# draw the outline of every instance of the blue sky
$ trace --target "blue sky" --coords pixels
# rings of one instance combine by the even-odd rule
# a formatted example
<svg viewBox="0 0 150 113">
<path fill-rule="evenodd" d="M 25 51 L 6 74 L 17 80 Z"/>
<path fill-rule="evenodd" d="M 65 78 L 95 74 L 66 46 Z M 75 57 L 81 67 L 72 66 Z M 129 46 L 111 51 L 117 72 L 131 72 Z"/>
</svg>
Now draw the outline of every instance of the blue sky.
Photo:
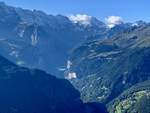
<svg viewBox="0 0 150 113">
<path fill-rule="evenodd" d="M 60 14 L 66 15 L 77 14 L 85 14 L 97 17 L 98 18 L 103 21 L 106 17 L 114 15 L 116 16 L 120 16 L 126 21 L 134 21 L 141 20 L 150 21 L 150 0 L 1 0 L 3 1 L 7 4 L 14 6 L 20 7 L 28 9 L 36 9 L 41 10 L 49 14 L 55 14 L 53 15 Z"/>
</svg>

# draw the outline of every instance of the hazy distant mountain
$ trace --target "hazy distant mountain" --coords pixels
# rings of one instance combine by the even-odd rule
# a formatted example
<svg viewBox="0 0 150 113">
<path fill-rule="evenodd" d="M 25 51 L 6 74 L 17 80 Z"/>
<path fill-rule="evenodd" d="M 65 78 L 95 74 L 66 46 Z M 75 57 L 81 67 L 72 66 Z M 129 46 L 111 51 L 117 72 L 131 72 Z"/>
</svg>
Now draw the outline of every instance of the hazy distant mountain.
<svg viewBox="0 0 150 113">
<path fill-rule="evenodd" d="M 124 91 L 134 85 L 134 84 L 142 82 L 150 79 L 150 58 L 149 60 L 150 54 L 150 25 L 148 24 L 143 24 L 138 26 L 134 26 L 129 29 L 127 29 L 123 32 L 119 33 L 108 39 L 101 39 L 103 40 L 98 39 L 90 42 L 85 43 L 78 47 L 73 51 L 69 60 L 71 65 L 70 68 L 67 73 L 66 76 L 72 76 L 70 75 L 74 73 L 75 77 L 71 80 L 75 87 L 80 90 L 82 99 L 87 102 L 88 101 L 89 102 L 98 101 L 107 103 L 115 98 L 119 95 Z"/>
<path fill-rule="evenodd" d="M 89 23 L 90 24 L 86 25 L 86 26 L 79 22 L 75 23 L 74 22 L 70 20 L 70 18 L 60 15 L 55 16 L 49 15 L 46 14 L 40 11 L 34 10 L 35 11 L 25 10 L 20 8 L 16 8 L 8 6 L 3 3 L 0 3 L 0 16 L 4 18 L 0 18 L 0 53 L 7 58 L 17 64 L 22 65 L 20 66 L 34 67 L 45 70 L 45 71 L 50 72 L 54 74 L 58 74 L 60 68 L 64 67 L 67 61 L 69 51 L 74 47 L 88 38 L 88 37 L 96 35 L 107 31 L 107 29 L 106 25 L 102 22 L 93 17 L 90 18 Z"/>
</svg>

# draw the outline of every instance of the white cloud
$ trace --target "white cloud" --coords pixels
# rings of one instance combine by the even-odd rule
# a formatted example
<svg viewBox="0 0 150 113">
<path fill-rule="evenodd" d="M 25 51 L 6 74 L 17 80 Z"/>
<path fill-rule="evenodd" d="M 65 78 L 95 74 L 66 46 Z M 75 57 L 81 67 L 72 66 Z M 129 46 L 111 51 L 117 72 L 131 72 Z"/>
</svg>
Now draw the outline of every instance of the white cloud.
<svg viewBox="0 0 150 113">
<path fill-rule="evenodd" d="M 109 27 L 111 28 L 115 26 L 116 25 L 122 24 L 123 22 L 123 21 L 122 17 L 116 16 L 110 16 L 105 19 L 106 23 L 108 26 Z"/>
<path fill-rule="evenodd" d="M 91 23 L 91 21 L 92 17 L 84 14 L 85 15 L 78 14 L 77 15 L 73 15 L 69 16 L 69 19 L 73 22 L 75 23 L 79 23 L 83 25 L 90 25 Z"/>
<path fill-rule="evenodd" d="M 66 71 L 66 68 L 58 68 L 58 71 Z"/>
<path fill-rule="evenodd" d="M 71 80 L 69 79 L 73 79 L 77 78 L 77 76 L 75 72 L 71 72 L 67 74 L 69 75 L 65 78 L 68 79 Z"/>
</svg>

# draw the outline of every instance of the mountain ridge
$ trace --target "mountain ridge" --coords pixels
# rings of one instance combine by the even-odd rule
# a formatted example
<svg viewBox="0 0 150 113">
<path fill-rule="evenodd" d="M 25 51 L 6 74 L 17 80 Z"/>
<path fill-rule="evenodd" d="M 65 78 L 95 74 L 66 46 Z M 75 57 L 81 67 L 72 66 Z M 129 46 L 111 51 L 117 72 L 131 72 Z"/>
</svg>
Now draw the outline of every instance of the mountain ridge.
<svg viewBox="0 0 150 113">
<path fill-rule="evenodd" d="M 80 94 L 71 84 L 68 80 L 56 78 L 56 77 L 46 73 L 43 71 L 36 69 L 29 69 L 22 67 L 20 67 L 16 65 L 4 58 L 4 57 L 0 56 L 0 66 L 1 64 L 0 71 L 0 92 L 1 90 L 0 99 L 0 112 L 6 113 L 10 112 L 17 113 L 44 113 L 42 112 L 49 113 L 80 113 L 107 113 L 107 111 L 105 107 L 105 105 L 96 103 L 83 103 L 80 98 Z"/>
<path fill-rule="evenodd" d="M 149 35 L 150 28 L 149 24 L 148 24 L 144 26 L 140 26 L 132 29 L 128 29 L 128 30 L 113 37 L 109 39 L 99 39 L 89 42 L 85 43 L 74 50 L 72 54 L 71 53 L 70 61 L 72 64 L 70 70 L 70 72 L 72 72 L 76 73 L 76 78 L 71 80 L 75 87 L 80 90 L 82 99 L 86 101 L 98 101 L 107 103 L 115 98 L 119 95 L 125 90 L 129 88 L 133 85 L 150 79 L 149 74 L 149 63 L 148 56 L 149 58 L 150 33 Z"/>
<path fill-rule="evenodd" d="M 76 46 L 76 44 L 84 42 L 84 41 L 89 36 L 98 34 L 107 30 L 106 26 L 104 26 L 103 22 L 96 20 L 96 24 L 93 23 L 92 25 L 86 27 L 81 25 L 77 23 L 76 24 L 71 22 L 68 17 L 60 15 L 55 16 L 49 15 L 46 14 L 41 11 L 39 11 L 33 10 L 35 11 L 26 10 L 5 5 L 4 3 L 1 3 L 0 8 L 0 14 L 3 18 L 0 19 L 0 29 L 1 27 L 0 36 L 1 49 L 1 54 L 7 58 L 15 63 L 26 67 L 33 68 L 38 68 L 54 74 L 55 75 L 63 75 L 63 72 L 60 72 L 58 69 L 66 64 L 68 56 L 68 51 L 69 53 L 70 49 Z M 28 57 L 30 55 L 34 56 L 32 60 L 31 61 Z M 53 65 L 54 66 L 49 66 L 49 64 Z M 8 49 L 5 48 L 7 47 Z"/>
</svg>

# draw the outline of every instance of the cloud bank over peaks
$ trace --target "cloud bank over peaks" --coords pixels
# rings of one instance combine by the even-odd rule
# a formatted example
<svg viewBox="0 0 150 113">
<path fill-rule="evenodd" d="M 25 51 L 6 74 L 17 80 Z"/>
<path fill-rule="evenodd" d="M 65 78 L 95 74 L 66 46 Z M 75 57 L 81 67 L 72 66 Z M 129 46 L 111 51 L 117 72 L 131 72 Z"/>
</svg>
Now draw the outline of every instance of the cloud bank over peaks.
<svg viewBox="0 0 150 113">
<path fill-rule="evenodd" d="M 92 16 L 90 16 L 83 14 L 85 15 L 78 14 L 76 15 L 70 15 L 69 18 L 73 23 L 78 23 L 84 25 L 90 25 L 91 24 Z"/>
<path fill-rule="evenodd" d="M 82 25 L 87 26 L 92 24 L 92 21 L 93 17 L 85 14 L 77 14 L 75 15 L 71 14 L 73 15 L 68 16 L 69 20 L 73 22 L 73 23 L 77 23 Z M 105 18 L 105 23 L 109 28 L 113 28 L 116 24 L 117 25 L 124 23 L 124 21 L 122 17 L 118 16 L 107 16 L 109 17 Z"/>
<path fill-rule="evenodd" d="M 116 25 L 118 25 L 124 23 L 123 20 L 123 18 L 119 16 L 110 16 L 105 19 L 105 20 L 108 27 L 111 28 L 115 26 Z"/>
</svg>

